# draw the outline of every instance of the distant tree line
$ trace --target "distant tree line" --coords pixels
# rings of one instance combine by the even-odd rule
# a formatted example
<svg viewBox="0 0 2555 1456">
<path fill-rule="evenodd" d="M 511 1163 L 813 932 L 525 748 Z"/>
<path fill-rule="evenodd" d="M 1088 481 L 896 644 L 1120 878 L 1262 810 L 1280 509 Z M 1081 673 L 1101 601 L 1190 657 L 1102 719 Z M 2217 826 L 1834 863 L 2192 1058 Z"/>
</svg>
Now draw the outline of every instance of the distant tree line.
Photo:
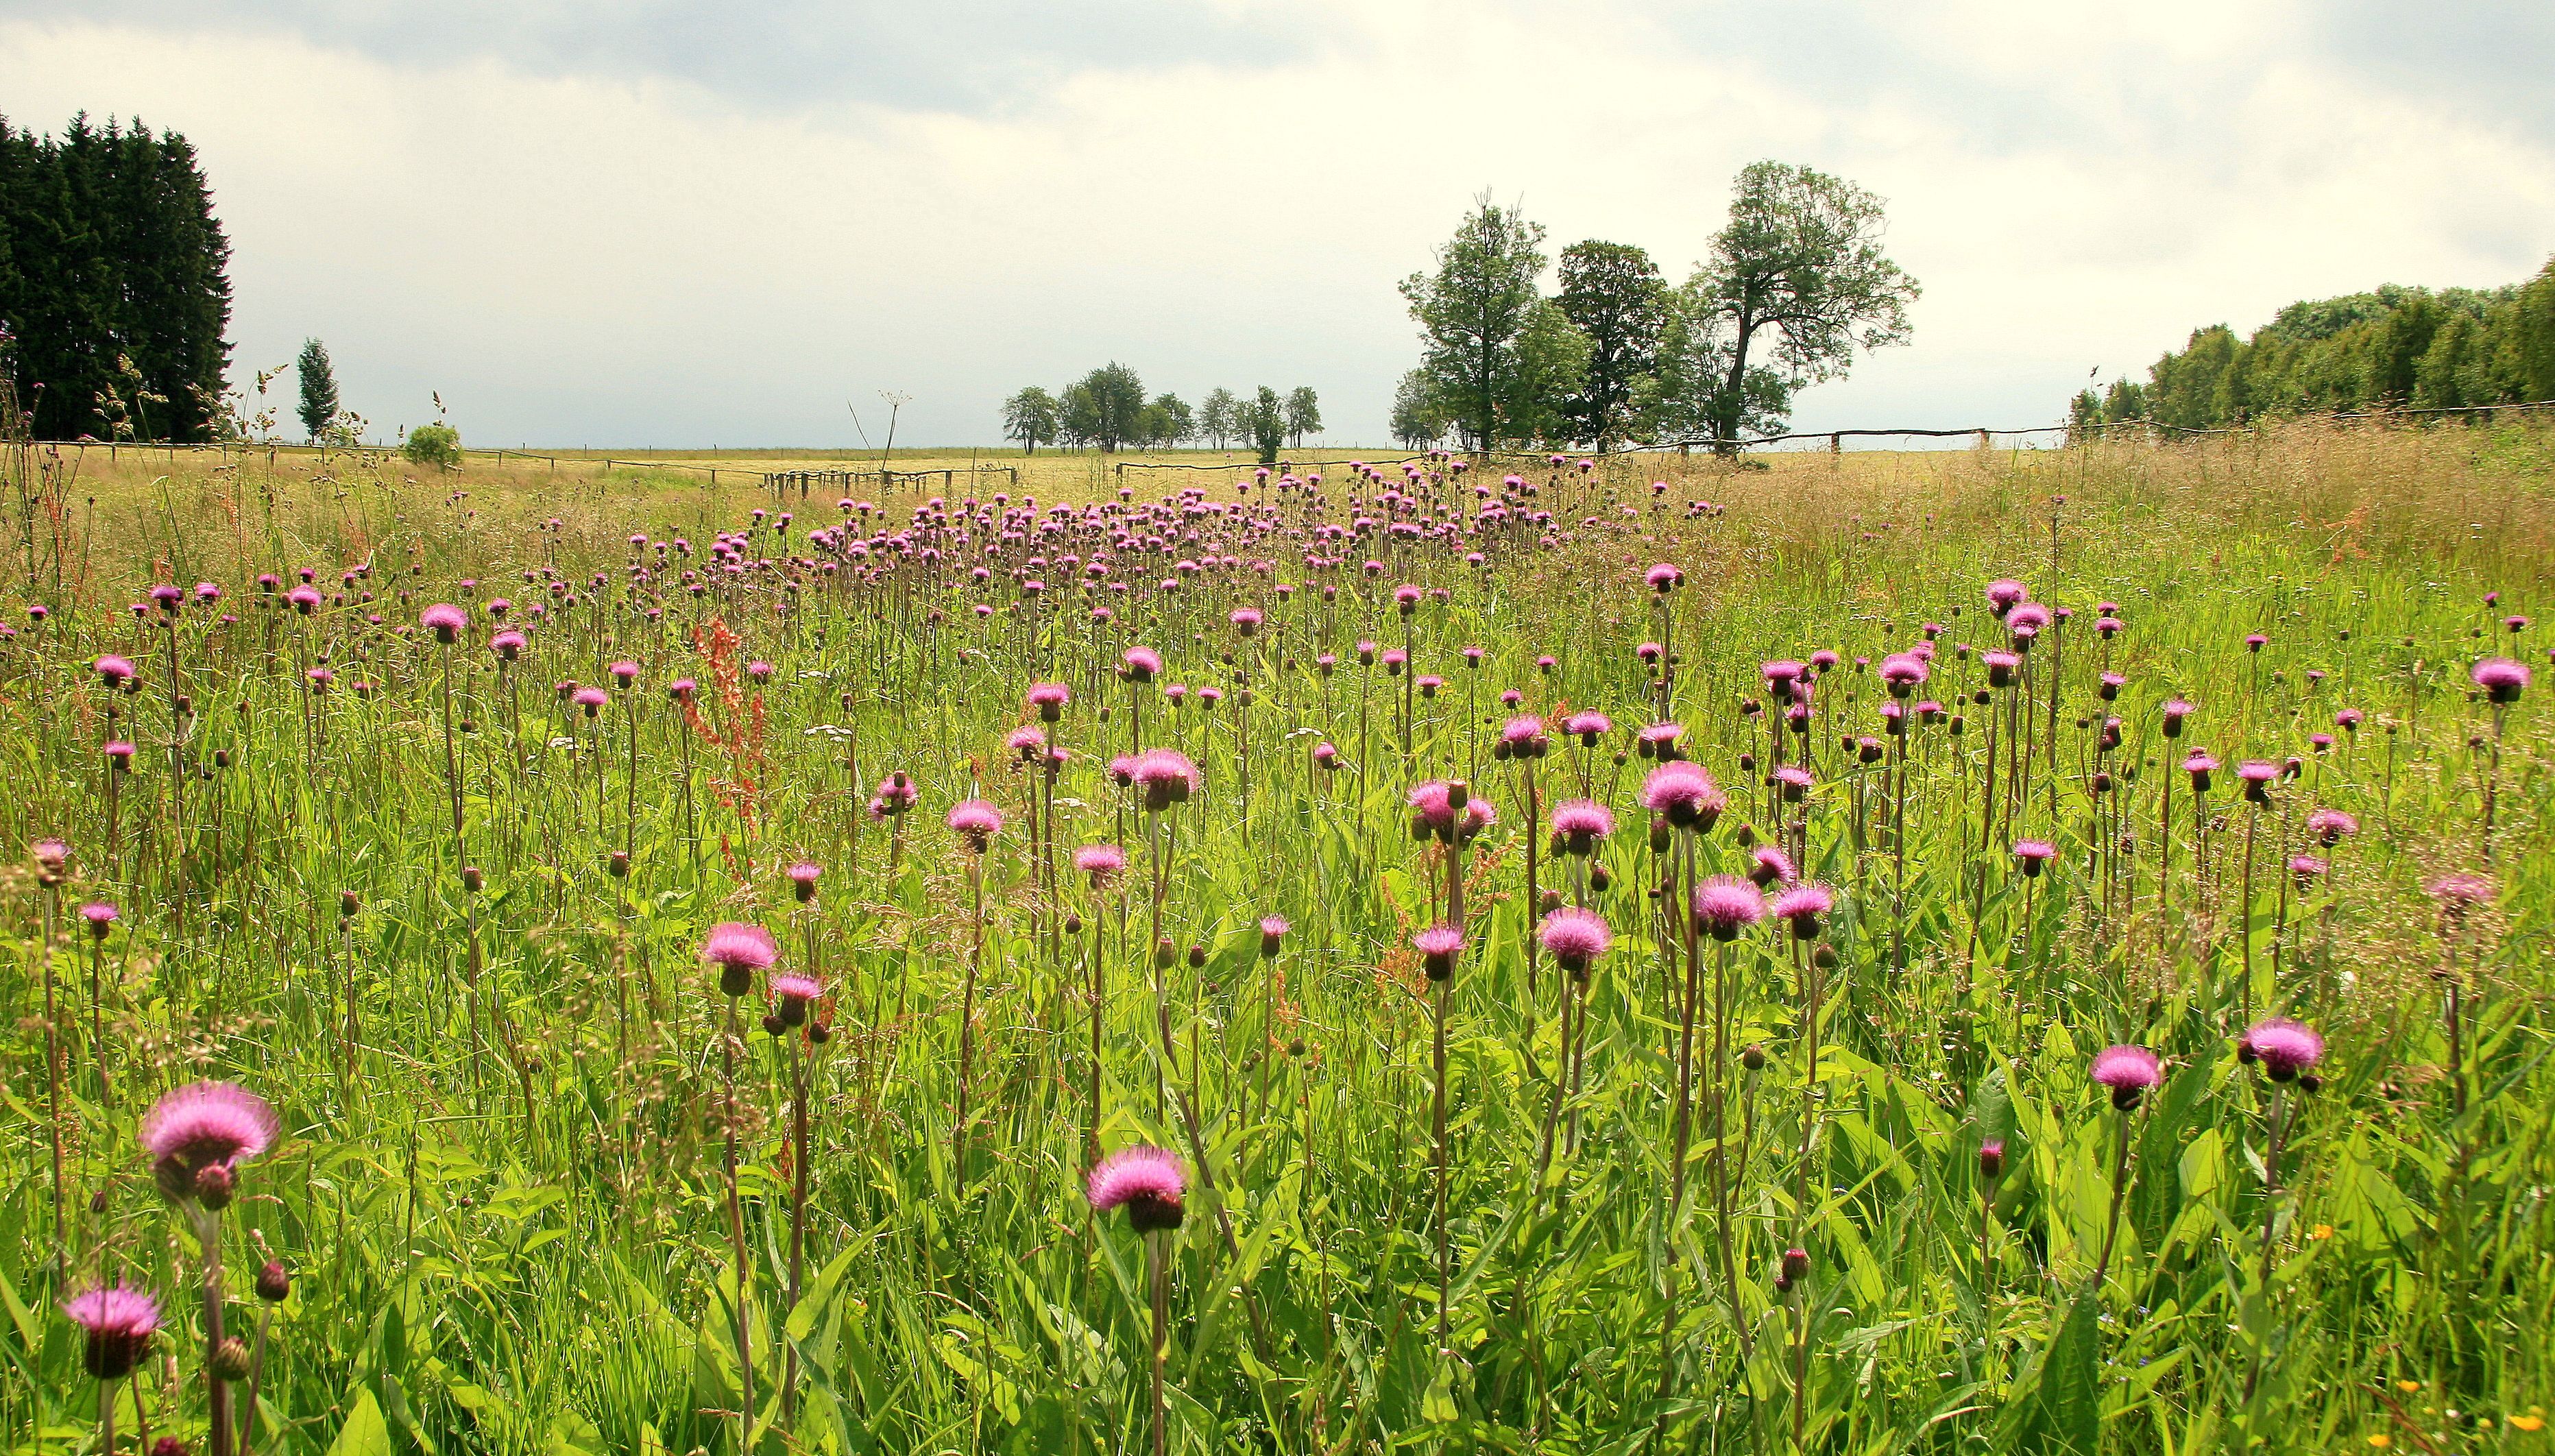
<svg viewBox="0 0 2555 1456">
<path fill-rule="evenodd" d="M 226 429 L 232 417 L 223 400 L 231 294 L 226 275 L 229 248 L 192 147 L 176 132 L 154 133 L 144 124 L 93 126 L 85 116 L 74 117 L 60 139 L 15 129 L 0 118 L 0 360 L 38 437 L 202 441 Z"/>
<path fill-rule="evenodd" d="M 1237 441 L 1251 445 L 1264 461 L 1275 461 L 1279 449 L 1323 429 L 1318 399 L 1312 388 L 1299 386 L 1282 396 L 1267 385 L 1246 397 L 1224 388 L 1213 389 L 1196 409 L 1172 393 L 1149 396 L 1135 369 L 1114 360 L 1055 393 L 1034 385 L 1017 392 L 1004 403 L 1005 435 L 1033 454 L 1040 444 L 1114 451 L 1204 443 L 1220 450 Z"/>
<path fill-rule="evenodd" d="M 1517 445 L 1613 447 L 1627 442 L 1707 443 L 1727 452 L 1752 435 L 1779 432 L 1798 389 L 1845 375 L 1857 353 L 1905 342 L 1918 285 L 1883 252 L 1884 202 L 1855 184 L 1804 167 L 1760 161 L 1738 175 L 1728 221 L 1686 282 L 1672 287 L 1643 248 L 1600 239 L 1575 243 L 1560 251 L 1554 294 L 1542 293 L 1544 228 L 1483 192 L 1428 271 L 1411 274 L 1399 288 L 1422 334 L 1423 360 L 1399 381 L 1390 426 L 1405 447 L 1427 448 L 1449 438 L 1467 449 Z"/>
<path fill-rule="evenodd" d="M 2242 340 L 2224 324 L 2194 330 L 2183 350 L 2159 357 L 2143 383 L 2121 378 L 2102 391 L 2083 390 L 2070 406 L 2073 426 L 2137 421 L 2190 429 L 2236 425 L 2270 417 L 2355 412 L 2382 408 L 2455 409 L 2555 399 L 2555 258 L 2533 280 L 2493 290 L 2382 287 L 2373 292 L 2291 304 Z"/>
</svg>

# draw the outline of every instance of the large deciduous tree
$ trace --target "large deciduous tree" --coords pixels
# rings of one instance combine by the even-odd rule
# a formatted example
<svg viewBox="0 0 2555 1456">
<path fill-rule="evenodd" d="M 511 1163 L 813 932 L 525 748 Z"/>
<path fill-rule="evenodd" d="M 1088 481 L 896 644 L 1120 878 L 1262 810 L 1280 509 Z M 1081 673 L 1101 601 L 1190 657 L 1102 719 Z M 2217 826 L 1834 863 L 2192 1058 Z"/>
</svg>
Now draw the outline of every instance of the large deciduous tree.
<svg viewBox="0 0 2555 1456">
<path fill-rule="evenodd" d="M 1089 438 L 1107 452 L 1116 452 L 1122 444 L 1139 438 L 1147 398 L 1142 380 L 1132 367 L 1114 361 L 1089 373 L 1078 387 L 1088 392 L 1093 410 Z"/>
<path fill-rule="evenodd" d="M 1406 449 L 1417 450 L 1431 449 L 1443 438 L 1450 423 L 1443 405 L 1436 397 L 1433 383 L 1424 368 L 1413 368 L 1405 373 L 1398 384 L 1392 406 L 1390 427 L 1394 435 Z"/>
<path fill-rule="evenodd" d="M 1883 252 L 1884 200 L 1849 182 L 1810 169 L 1767 161 L 1751 165 L 1739 175 L 1729 220 L 1713 240 L 1708 258 L 1676 295 L 1665 326 L 1651 399 L 1655 425 L 1663 435 L 1702 435 L 1727 454 L 1749 434 L 1778 431 L 1798 388 L 1845 376 L 1857 353 L 1904 342 L 1910 333 L 1907 310 L 1920 286 Z"/>
<path fill-rule="evenodd" d="M 1469 446 L 1489 449 L 1502 439 L 1526 437 L 1512 418 L 1519 405 L 1522 346 L 1541 304 L 1536 285 L 1547 260 L 1539 248 L 1545 231 L 1515 206 L 1498 207 L 1487 190 L 1480 194 L 1449 242 L 1437 250 L 1435 271 L 1410 274 L 1399 287 L 1425 342 L 1421 366 L 1434 392 Z"/>
<path fill-rule="evenodd" d="M 1654 370 L 1659 337 L 1667 318 L 1669 291 L 1650 255 L 1638 246 L 1588 239 L 1565 248 L 1559 256 L 1559 292 L 1555 301 L 1571 324 L 1587 339 L 1587 359 L 1578 390 L 1565 402 L 1563 412 L 1575 438 L 1605 449 L 1620 441 L 1631 428 L 1637 394 Z"/>
<path fill-rule="evenodd" d="M 1257 448 L 1260 463 L 1275 464 L 1286 437 L 1286 417 L 1283 401 L 1273 387 L 1263 386 L 1258 389 L 1255 399 L 1247 407 L 1247 434 Z"/>
<path fill-rule="evenodd" d="M 1323 427 L 1317 393 L 1308 386 L 1297 386 L 1288 393 L 1284 405 L 1286 430 L 1292 444 L 1299 449 L 1306 435 L 1319 433 Z"/>
<path fill-rule="evenodd" d="M 1230 389 L 1216 388 L 1205 397 L 1196 420 L 1197 433 L 1209 440 L 1214 448 L 1223 450 L 1232 437 L 1242 430 L 1243 404 Z"/>
<path fill-rule="evenodd" d="M 1034 454 L 1038 444 L 1054 440 L 1057 436 L 1059 422 L 1059 408 L 1057 400 L 1041 387 L 1032 386 L 1023 389 L 1006 401 L 1004 407 L 1005 437 L 1021 442 L 1026 454 Z"/>
</svg>

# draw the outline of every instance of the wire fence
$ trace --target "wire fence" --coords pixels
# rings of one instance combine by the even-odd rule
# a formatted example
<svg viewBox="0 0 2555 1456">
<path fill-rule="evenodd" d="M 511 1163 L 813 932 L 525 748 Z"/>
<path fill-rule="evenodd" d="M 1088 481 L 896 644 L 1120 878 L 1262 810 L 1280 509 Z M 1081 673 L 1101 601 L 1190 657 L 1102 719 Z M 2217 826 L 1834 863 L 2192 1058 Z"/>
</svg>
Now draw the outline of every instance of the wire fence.
<svg viewBox="0 0 2555 1456">
<path fill-rule="evenodd" d="M 1557 455 L 1597 459 L 1699 450 L 1740 451 L 1804 440 L 1826 440 L 1834 453 L 1850 438 L 1974 438 L 1983 448 L 1996 439 L 2123 431 L 2154 437 L 2185 438 L 2255 433 L 2269 424 L 2312 421 L 2340 425 L 2384 425 L 2453 418 L 2473 423 L 2503 415 L 2555 410 L 2555 399 L 2526 402 L 2374 410 L 2269 417 L 2235 426 L 2193 426 L 2138 420 L 2073 423 L 2021 427 L 1856 427 L 1799 431 L 1731 440 L 1702 436 L 1586 451 L 1483 450 L 1459 452 L 1471 460 L 1519 459 L 1548 462 Z M 511 460 L 545 463 L 552 474 L 562 466 L 594 466 L 600 478 L 617 468 L 704 473 L 714 488 L 726 474 L 781 496 L 795 488 L 803 500 L 819 487 L 837 490 L 874 482 L 885 492 L 938 478 L 944 492 L 954 492 L 956 476 L 1004 478 L 1013 489 L 1019 488 L 1019 466 L 982 464 L 902 471 L 883 465 L 875 469 L 768 469 L 682 460 L 583 455 L 565 456 L 523 449 L 464 447 L 463 455 L 491 458 L 501 467 Z M 106 450 L 112 461 L 123 454 L 164 452 L 173 463 L 179 453 L 265 454 L 346 452 L 350 447 L 264 441 L 168 442 L 79 440 L 26 440 L 33 449 Z M 1399 455 L 1304 460 L 1283 457 L 1267 468 L 1286 473 L 1365 464 L 1394 465 L 1434 458 L 1440 451 L 1407 451 Z M 1259 463 L 1119 460 L 1110 463 L 1121 482 L 1129 470 L 1226 472 L 1259 468 Z"/>
</svg>

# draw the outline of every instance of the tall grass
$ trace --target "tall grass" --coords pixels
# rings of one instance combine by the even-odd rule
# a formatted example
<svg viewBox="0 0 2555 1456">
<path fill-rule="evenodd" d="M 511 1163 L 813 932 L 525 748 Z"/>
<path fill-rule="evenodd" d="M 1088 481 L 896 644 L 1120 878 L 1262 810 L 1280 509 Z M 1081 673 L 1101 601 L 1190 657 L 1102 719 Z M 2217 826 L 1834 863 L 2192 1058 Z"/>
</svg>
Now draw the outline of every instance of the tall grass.
<svg viewBox="0 0 2555 1456">
<path fill-rule="evenodd" d="M 16 633 L 0 650 L 8 829 L 72 843 L 65 885 L 8 872 L 6 1180 L 0 1184 L 0 1430 L 17 1449 L 79 1450 L 98 1408 L 60 1301 L 112 1275 L 172 1296 L 203 1275 L 132 1141 L 152 1096 L 206 1075 L 254 1087 L 286 1122 L 223 1219 L 236 1265 L 269 1248 L 296 1275 L 264 1335 L 255 1451 L 735 1449 L 1119 1452 L 1152 1441 L 1157 1294 L 1166 1446 L 1187 1451 L 2059 1450 L 2536 1448 L 2555 1324 L 2555 1085 L 2545 1064 L 2548 731 L 2542 684 L 2498 714 L 2470 691 L 2478 656 L 2542 657 L 2550 542 L 2555 442 L 2531 432 L 2296 428 L 2193 446 L 1775 459 L 1766 471 L 1648 459 L 1405 483 L 1404 518 L 1474 517 L 1477 482 L 1512 509 L 1458 542 L 1317 533 L 1397 510 L 1332 467 L 1318 490 L 1189 475 L 1089 526 L 1047 508 L 1116 498 L 1086 460 L 917 528 L 939 558 L 810 548 L 844 512 L 667 474 L 572 480 L 490 464 L 413 483 L 395 461 L 86 461 L 7 567 Z M 1583 985 L 1535 959 L 1525 841 L 1565 783 L 1614 808 L 1619 829 L 1542 896 L 1599 910 L 1615 936 Z M 822 971 L 821 1044 L 738 1029 L 699 945 L 725 919 L 771 926 L 790 969 Z M 1692 931 L 1681 901 L 1773 844 L 1837 896 L 1809 938 L 1774 918 L 1723 946 Z M 1193 1216 L 1149 1239 L 1083 1205 L 1091 1150 L 1181 1149 Z M 1650 833 L 1634 740 L 1672 673 L 1679 746 L 1728 795 L 1712 828 Z M 123 1392 L 117 1429 L 200 1435 L 208 1410 L 183 1338 Z M 1978 654 L 2008 645 L 1982 588 L 2008 575 L 2073 616 L 2033 645 L 2020 686 L 1991 688 Z M 2329 1044 L 2312 1093 L 2240 1054 L 2248 1008 L 2313 1023 Z M 1904 747 L 1886 738 L 1874 662 L 1943 628 Z M 1138 735 L 1202 771 L 1194 797 L 1157 813 L 1108 773 Z M 1456 779 L 1500 817 L 1466 845 L 1411 834 L 1407 790 Z M 1608 711 L 1616 731 L 1520 762 L 1487 749 L 1507 717 Z M 1007 744 L 1034 680 L 1067 683 L 1055 782 Z M 2163 1083 L 2120 1113 L 2087 1069 L 2115 1041 L 2155 1048 Z M 1792 733 L 1758 665 L 1837 652 Z M 443 655 L 417 613 L 447 600 L 473 613 L 451 655 L 448 774 Z M 943 826 L 950 805 L 984 796 L 1006 820 L 979 856 Z M 132 610 L 152 580 L 219 583 L 218 604 Z M 2261 807 L 2231 791 L 2239 759 L 2294 759 Z M 1410 944 L 1440 919 L 1465 931 L 1442 989 Z M 1095 840 L 1125 848 L 1117 882 L 1047 869 Z M 308 567 L 322 601 L 305 616 L 254 580 Z M 2451 871 L 2489 877 L 2483 902 L 2447 912 L 2428 888 Z M 531 641 L 514 664 L 487 651 L 497 596 Z M 1146 504 L 1184 485 L 1267 523 Z M 1765 782 L 1774 743 L 1813 780 L 1796 801 Z M 2316 806 L 2356 814 L 2361 832 L 2325 846 L 2305 826 Z M 2228 764 L 2204 799 L 2178 768 L 2195 745 Z M 866 812 L 893 774 L 919 789 L 912 815 Z M 1161 682 L 1117 680 L 1129 645 L 1167 659 Z M 1401 677 L 1358 666 L 1359 640 L 1402 645 Z M 120 907 L 93 944 L 56 907 Z M 108 692 L 91 663 L 129 657 L 141 690 Z M 912 528 L 907 496 L 844 541 Z M 1642 578 L 1657 560 L 1683 568 L 1668 611 Z M 2056 846 L 2043 874 L 2015 868 L 2020 837 Z M 140 750 L 116 777 L 99 746 L 120 733 Z M 608 688 L 591 718 L 554 683 Z M 824 867 L 804 910 L 785 871 Z M 2171 742 L 2160 705 L 2200 704 Z"/>
</svg>

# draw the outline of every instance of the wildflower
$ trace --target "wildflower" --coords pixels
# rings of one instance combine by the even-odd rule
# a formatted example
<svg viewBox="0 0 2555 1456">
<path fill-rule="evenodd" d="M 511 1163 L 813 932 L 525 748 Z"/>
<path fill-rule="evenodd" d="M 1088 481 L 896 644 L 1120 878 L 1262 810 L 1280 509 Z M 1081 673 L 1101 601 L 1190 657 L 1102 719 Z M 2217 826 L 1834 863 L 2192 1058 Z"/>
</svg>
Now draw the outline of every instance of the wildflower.
<svg viewBox="0 0 2555 1456">
<path fill-rule="evenodd" d="M 1766 912 L 1764 901 L 1758 887 L 1746 879 L 1726 874 L 1712 876 L 1696 886 L 1690 908 L 1696 929 L 1726 943 L 1735 939 L 1746 929 L 1760 922 Z"/>
<path fill-rule="evenodd" d="M 2037 877 L 2056 855 L 2056 847 L 2049 841 L 2037 839 L 2021 839 L 2014 842 L 2012 852 L 2022 873 L 2027 877 Z"/>
<path fill-rule="evenodd" d="M 156 1301 L 146 1293 L 117 1284 L 95 1286 L 75 1295 L 62 1306 L 66 1317 L 83 1330 L 83 1367 L 92 1378 L 107 1384 L 124 1380 L 143 1364 L 161 1319 Z"/>
<path fill-rule="evenodd" d="M 1599 737 L 1612 730 L 1611 720 L 1604 712 L 1582 711 L 1571 714 L 1562 721 L 1562 730 L 1581 739 L 1583 747 L 1593 748 Z"/>
<path fill-rule="evenodd" d="M 2306 829 L 2320 838 L 2328 846 L 2336 845 L 2342 839 L 2358 832 L 2359 826 L 2356 817 L 2345 811 L 2320 806 L 2311 812 L 2304 821 Z"/>
<path fill-rule="evenodd" d="M 770 988 L 776 1000 L 779 1020 L 786 1027 L 797 1027 L 804 1024 L 809 1006 L 822 995 L 821 985 L 815 978 L 802 974 L 789 973 L 771 977 Z"/>
<path fill-rule="evenodd" d="M 2244 796 L 2251 802 L 2265 804 L 2269 803 L 2268 787 L 2280 774 L 2279 766 L 2264 761 L 2252 760 L 2240 763 L 2237 771 L 2244 788 Z"/>
<path fill-rule="evenodd" d="M 1899 653 L 1885 657 L 1877 671 L 1893 698 L 1905 698 L 1928 679 L 1931 670 L 1925 662 L 1911 654 Z"/>
<path fill-rule="evenodd" d="M 1789 884 L 1796 878 L 1797 872 L 1790 858 L 1779 848 L 1769 845 L 1761 845 L 1755 849 L 1748 878 L 1761 889 L 1768 885 Z"/>
<path fill-rule="evenodd" d="M 1468 841 L 1496 820 L 1496 810 L 1487 800 L 1471 794 L 1470 787 L 1458 781 L 1428 780 L 1410 789 L 1405 800 L 1412 812 L 1411 827 L 1413 839 L 1437 838 L 1442 842 Z"/>
<path fill-rule="evenodd" d="M 105 655 L 96 659 L 92 665 L 92 669 L 106 686 L 113 688 L 121 686 L 135 675 L 134 666 L 128 659 L 114 655 Z"/>
<path fill-rule="evenodd" d="M 1186 803 L 1200 787 L 1200 775 L 1194 763 L 1177 751 L 1156 748 L 1138 756 L 1130 770 L 1131 783 L 1144 790 L 1146 811 L 1158 813 L 1176 803 Z"/>
<path fill-rule="evenodd" d="M 281 1132 L 275 1113 L 264 1100 L 231 1082 L 205 1081 L 173 1090 L 156 1102 L 142 1122 L 138 1141 L 152 1161 L 156 1184 L 173 1202 L 193 1198 L 207 1209 L 217 1211 L 229 1202 L 237 1163 L 265 1153 Z"/>
<path fill-rule="evenodd" d="M 1183 1218 L 1184 1172 L 1176 1156 L 1161 1149 L 1147 1146 L 1124 1150 L 1102 1160 L 1088 1174 L 1085 1197 L 1094 1211 L 1102 1214 L 1125 1206 L 1131 1226 L 1141 1234 L 1179 1228 Z"/>
<path fill-rule="evenodd" d="M 1035 710 L 1042 722 L 1053 723 L 1059 720 L 1063 708 L 1070 702 L 1070 690 L 1066 684 L 1054 682 L 1036 682 L 1032 684 L 1027 693 L 1027 704 Z"/>
<path fill-rule="evenodd" d="M 759 925 L 732 921 L 715 924 L 705 937 L 701 954 L 705 963 L 719 968 L 721 993 L 733 998 L 742 997 L 752 986 L 754 974 L 773 966 L 780 954 L 774 938 Z"/>
<path fill-rule="evenodd" d="M 1985 589 L 1985 594 L 1995 615 L 2003 619 L 2014 605 L 2026 599 L 2027 589 L 2021 581 L 2010 578 L 2001 578 L 1989 582 Z"/>
<path fill-rule="evenodd" d="M 1076 870 L 1089 876 L 1094 889 L 1098 889 L 1107 878 L 1123 871 L 1126 863 L 1125 855 L 1115 844 L 1093 843 L 1081 846 L 1074 852 L 1073 865 Z"/>
<path fill-rule="evenodd" d="M 1511 718 L 1504 726 L 1494 752 L 1500 758 L 1538 758 L 1548 751 L 1549 744 L 1542 719 L 1531 714 Z"/>
<path fill-rule="evenodd" d="M 2305 1025 L 2284 1018 L 2270 1018 L 2252 1025 L 2245 1033 L 2238 1046 L 2241 1059 L 2259 1062 L 2270 1079 L 2281 1082 L 2293 1081 L 2319 1063 L 2325 1047 L 2321 1036 Z"/>
<path fill-rule="evenodd" d="M 994 805 L 980 798 L 970 798 L 953 805 L 946 817 L 947 826 L 958 835 L 971 852 L 981 854 L 986 851 L 992 838 L 1003 826 L 1003 816 Z"/>
<path fill-rule="evenodd" d="M 1284 935 L 1291 929 L 1290 923 L 1281 916 L 1273 914 L 1262 917 L 1258 924 L 1262 934 L 1261 953 L 1264 958 L 1275 958 L 1280 952 Z"/>
<path fill-rule="evenodd" d="M 1676 756 L 1676 746 L 1684 733 L 1683 725 L 1673 722 L 1661 722 L 1644 726 L 1636 732 L 1636 751 L 1641 757 L 1673 760 Z"/>
<path fill-rule="evenodd" d="M 1007 747 L 1012 750 L 1023 763 L 1038 758 L 1046 746 L 1045 734 L 1035 725 L 1024 725 L 1011 731 L 1006 740 Z"/>
<path fill-rule="evenodd" d="M 1413 936 L 1413 947 L 1423 956 L 1423 968 L 1431 981 L 1444 981 L 1451 975 L 1455 959 L 1464 948 L 1465 938 L 1462 930 L 1450 924 L 1439 923 L 1421 930 Z"/>
<path fill-rule="evenodd" d="M 449 604 L 437 603 L 427 607 L 420 614 L 420 624 L 432 632 L 439 643 L 448 645 L 456 641 L 459 634 L 468 628 L 468 616 L 461 608 Z"/>
<path fill-rule="evenodd" d="M 1725 807 L 1727 799 L 1704 770 L 1689 761 L 1673 760 L 1650 772 L 1642 788 L 1642 806 L 1665 816 L 1671 825 L 1686 829 L 1709 830 Z"/>
<path fill-rule="evenodd" d="M 78 912 L 94 938 L 104 939 L 121 916 L 117 906 L 107 902 L 91 902 L 80 907 Z"/>
<path fill-rule="evenodd" d="M 1989 1139 L 1982 1142 L 1978 1155 L 1979 1170 L 1983 1179 L 1992 1183 L 1999 1179 L 2003 1173 L 2007 1150 L 2005 1141 L 2001 1139 Z"/>
<path fill-rule="evenodd" d="M 2490 902 L 2495 895 L 2495 885 L 2486 876 L 2467 873 L 2455 873 L 2435 879 L 2427 888 L 2432 898 L 2439 903 L 2444 910 L 2454 915 L 2463 913 L 2473 907 Z"/>
<path fill-rule="evenodd" d="M 1588 855 L 1598 842 L 1612 834 L 1614 827 L 1614 816 L 1602 805 L 1590 799 L 1573 799 L 1560 804 L 1553 810 L 1552 825 L 1554 836 L 1570 854 Z"/>
<path fill-rule="evenodd" d="M 2151 1050 L 2135 1044 L 2118 1044 L 2106 1048 L 2094 1057 L 2091 1067 L 2091 1079 L 2110 1090 L 2115 1107 L 2126 1112 L 2136 1107 L 2145 1091 L 2159 1085 L 2162 1074 L 2161 1061 Z"/>
<path fill-rule="evenodd" d="M 1833 909 L 1834 901 L 1833 893 L 1823 885 L 1813 883 L 1794 886 L 1775 898 L 1770 910 L 1775 916 L 1789 921 L 1795 938 L 1805 940 L 1814 938 L 1820 933 L 1820 918 Z"/>
<path fill-rule="evenodd" d="M 1682 570 L 1672 564 L 1660 563 L 1652 565 L 1645 573 L 1644 580 L 1653 591 L 1664 595 L 1682 584 L 1683 580 Z"/>
<path fill-rule="evenodd" d="M 820 866 L 812 862 L 800 861 L 788 866 L 786 877 L 791 883 L 793 896 L 799 904 L 811 903 L 815 898 L 822 871 Z"/>
<path fill-rule="evenodd" d="M 2211 786 L 2211 775 L 2222 766 L 2219 760 L 2203 751 L 2194 751 L 2183 760 L 2182 769 L 2190 777 L 2194 792 L 2206 793 Z"/>
<path fill-rule="evenodd" d="M 2484 689 L 2490 701 L 2495 704 L 2506 704 L 2517 701 L 2530 681 L 2530 668 L 2518 662 L 2507 658 L 2492 657 L 2478 661 L 2473 666 L 2469 674 L 2478 687 Z"/>
<path fill-rule="evenodd" d="M 1610 948 L 1612 941 L 1611 929 L 1603 917 L 1594 911 L 1573 907 L 1558 910 L 1545 917 L 1538 931 L 1539 943 L 1565 971 L 1575 976 L 1584 976 L 1592 963 Z"/>
<path fill-rule="evenodd" d="M 1139 646 L 1128 648 L 1122 656 L 1121 677 L 1131 682 L 1143 683 L 1155 680 L 1163 671 L 1163 661 L 1158 654 L 1148 648 Z"/>
</svg>

